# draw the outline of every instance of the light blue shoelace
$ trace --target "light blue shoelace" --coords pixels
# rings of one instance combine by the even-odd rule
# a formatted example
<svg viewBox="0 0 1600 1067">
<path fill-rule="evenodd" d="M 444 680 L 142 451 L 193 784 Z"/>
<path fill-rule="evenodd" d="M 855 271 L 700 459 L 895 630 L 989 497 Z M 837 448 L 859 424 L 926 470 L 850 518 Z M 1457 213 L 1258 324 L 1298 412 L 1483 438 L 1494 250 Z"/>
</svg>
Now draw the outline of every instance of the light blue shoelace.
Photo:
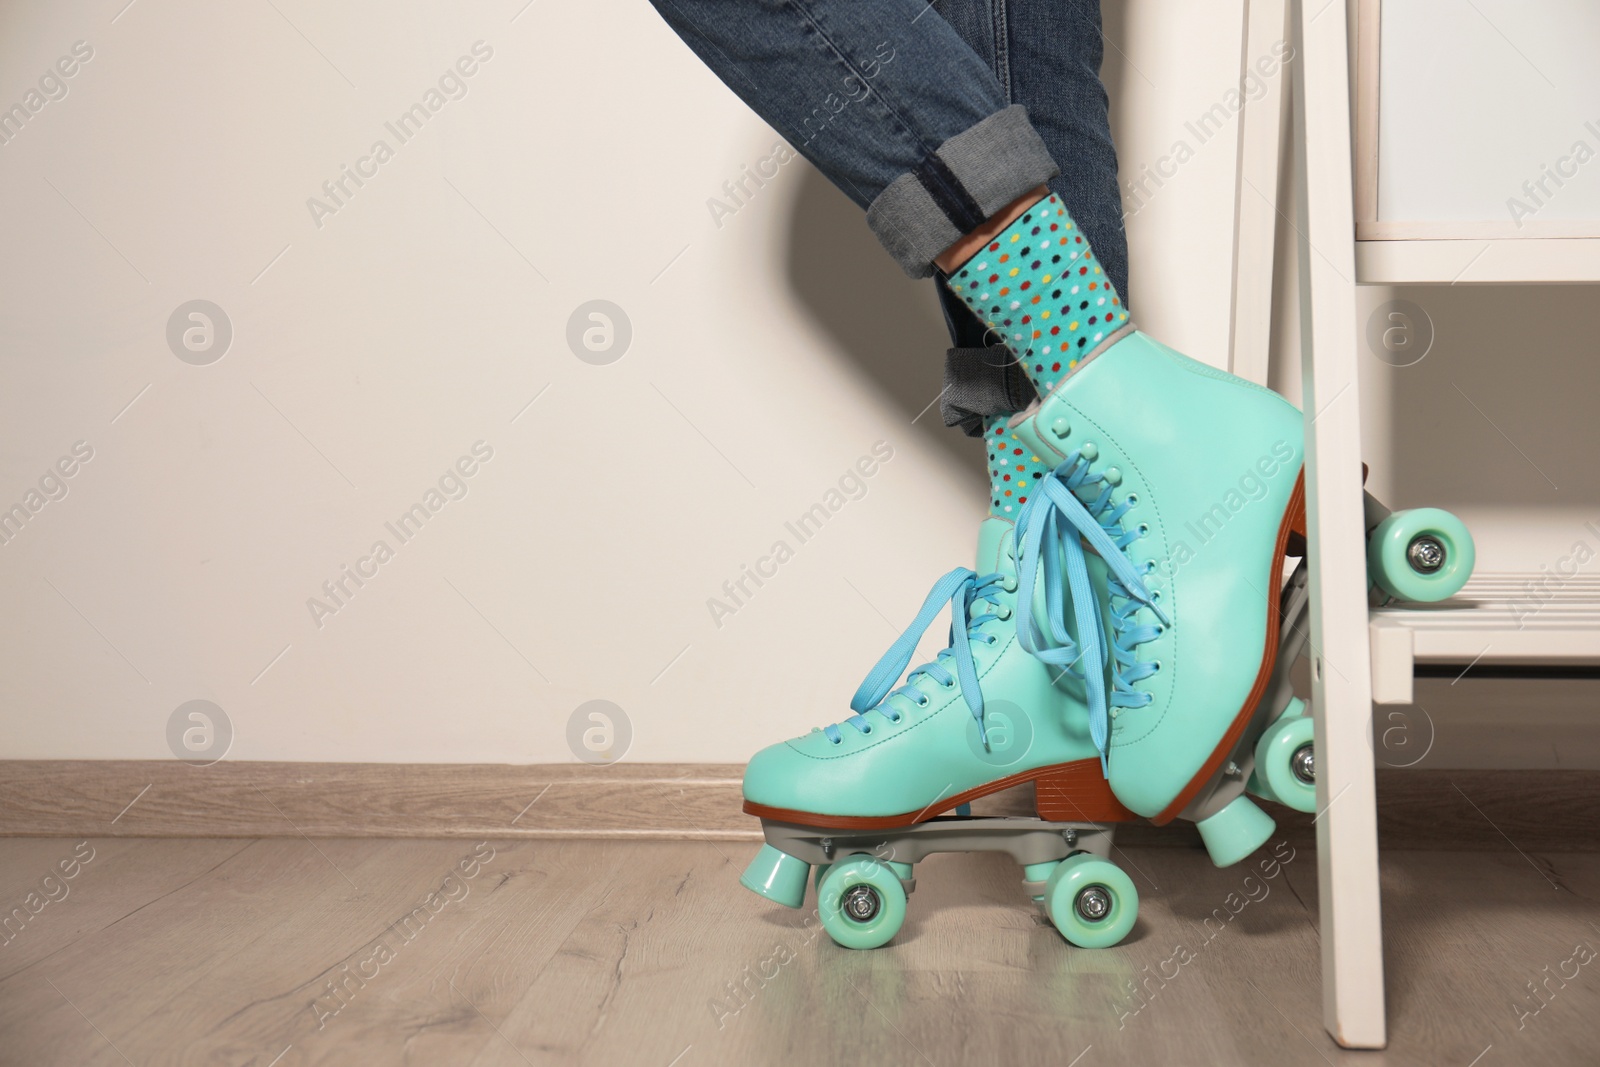
<svg viewBox="0 0 1600 1067">
<path fill-rule="evenodd" d="M 1084 681 L 1090 716 L 1090 735 L 1106 772 L 1111 707 L 1145 707 L 1154 696 L 1132 689 L 1133 684 L 1157 672 L 1158 664 L 1137 659 L 1136 647 L 1160 635 L 1163 626 L 1137 623 L 1137 613 L 1148 606 L 1164 626 L 1172 624 L 1124 551 L 1148 531 L 1143 525 L 1125 531 L 1121 519 L 1137 499 L 1131 495 L 1115 506 L 1111 502 L 1113 485 L 1102 474 L 1091 473 L 1091 463 L 1076 451 L 1036 486 L 1018 521 L 1021 550 L 1019 582 L 1022 589 L 1034 588 L 1043 561 L 1048 641 L 1030 610 L 1018 613 L 1018 636 L 1023 648 L 1045 662 L 1071 671 Z M 1104 619 L 1089 577 L 1085 542 L 1104 560 L 1111 572 L 1108 582 L 1112 605 L 1112 691 L 1108 696 L 1105 681 Z M 1075 642 L 1067 630 L 1060 569 L 1064 565 L 1079 637 Z M 1087 505 L 1079 493 L 1093 494 L 1098 486 L 1098 495 Z"/>
<path fill-rule="evenodd" d="M 1009 586 L 1014 589 L 1014 581 L 997 572 L 979 578 L 973 570 L 959 567 L 940 578 L 931 589 L 915 619 L 873 667 L 851 700 L 852 716 L 844 722 L 865 736 L 873 731 L 866 713 L 875 709 L 892 723 L 901 721 L 902 715 L 885 702 L 889 696 L 900 695 L 922 708 L 931 701 L 927 694 L 912 683 L 923 674 L 946 689 L 959 681 L 964 698 L 978 726 L 981 742 L 988 748 L 983 698 L 971 652 L 973 639 L 992 644 L 995 638 L 980 631 L 982 623 L 1009 616 L 997 596 Z M 905 683 L 894 689 L 928 627 L 947 602 L 951 610 L 950 646 L 939 652 L 933 661 L 920 666 L 905 676 Z M 838 723 L 823 727 L 824 734 L 836 745 L 843 741 Z M 998 610 L 974 613 L 980 603 Z"/>
<path fill-rule="evenodd" d="M 1042 564 L 1049 636 L 1042 632 L 1025 594 L 1017 614 L 1017 634 L 1023 649 L 1084 681 L 1090 716 L 1090 734 L 1106 773 L 1111 707 L 1146 707 L 1154 697 L 1132 686 L 1157 672 L 1159 664 L 1138 659 L 1136 648 L 1160 635 L 1171 622 L 1124 551 L 1147 532 L 1142 525 L 1125 531 L 1121 520 L 1137 498 L 1130 496 L 1118 505 L 1111 502 L 1113 485 L 1076 451 L 1039 483 L 1019 516 L 1020 574 L 1014 581 L 997 572 L 979 578 L 973 570 L 958 567 L 936 581 L 914 620 L 866 676 L 851 701 L 852 716 L 844 722 L 866 736 L 873 731 L 865 713 L 876 710 L 894 724 L 903 717 L 884 701 L 897 694 L 924 708 L 930 702 L 927 694 L 912 683 L 923 674 L 947 689 L 957 680 L 987 751 L 984 701 L 971 652 L 971 640 L 995 641 L 978 629 L 983 623 L 1008 616 L 1001 612 L 973 613 L 980 602 L 999 609 L 998 592 L 1036 589 Z M 951 645 L 905 676 L 905 684 L 895 687 L 928 627 L 947 602 L 951 609 Z M 1113 643 L 1104 645 L 1104 617 L 1088 573 L 1086 542 L 1108 565 Z M 1067 628 L 1064 588 L 1070 595 L 1079 637 L 1075 642 Z M 833 744 L 842 743 L 840 724 L 829 724 L 822 731 Z M 1163 625 L 1138 623 L 1138 611 L 1149 607 Z M 1111 658 L 1112 690 L 1107 693 L 1105 673 L 1108 651 Z M 1078 492 L 1095 493 L 1099 494 L 1087 505 Z"/>
</svg>

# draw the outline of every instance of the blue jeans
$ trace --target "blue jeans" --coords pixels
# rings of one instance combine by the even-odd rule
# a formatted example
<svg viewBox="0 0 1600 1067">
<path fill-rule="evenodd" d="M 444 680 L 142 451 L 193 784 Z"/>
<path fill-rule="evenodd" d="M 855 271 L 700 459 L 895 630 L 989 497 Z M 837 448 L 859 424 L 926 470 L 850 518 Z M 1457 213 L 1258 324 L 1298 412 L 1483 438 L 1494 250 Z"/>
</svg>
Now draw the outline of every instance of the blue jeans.
<svg viewBox="0 0 1600 1067">
<path fill-rule="evenodd" d="M 718 77 L 867 213 L 868 225 L 901 267 L 914 278 L 930 276 L 936 256 L 1004 206 L 1042 183 L 1059 195 L 1085 233 L 1117 291 L 1127 303 L 1127 252 L 1106 93 L 1098 74 L 1103 55 L 1098 0 L 735 0 L 652 0 L 661 15 Z M 941 285 L 939 289 L 955 346 L 946 364 L 945 422 L 979 434 L 982 416 L 1018 410 L 1033 399 L 1033 390 L 1002 346 L 989 346 L 984 326 Z"/>
</svg>

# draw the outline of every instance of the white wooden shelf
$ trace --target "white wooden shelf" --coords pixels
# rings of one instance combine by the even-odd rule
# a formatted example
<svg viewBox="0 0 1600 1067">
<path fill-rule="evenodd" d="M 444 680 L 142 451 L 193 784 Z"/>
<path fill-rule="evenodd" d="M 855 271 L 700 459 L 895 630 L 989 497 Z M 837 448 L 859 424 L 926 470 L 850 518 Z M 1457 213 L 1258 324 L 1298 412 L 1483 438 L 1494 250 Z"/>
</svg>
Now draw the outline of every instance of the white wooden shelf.
<svg viewBox="0 0 1600 1067">
<path fill-rule="evenodd" d="M 1356 267 L 1358 284 L 1446 284 L 1569 283 L 1600 282 L 1600 238 L 1471 239 L 1363 240 L 1356 242 Z"/>
<path fill-rule="evenodd" d="M 1568 579 L 1530 572 L 1494 572 L 1475 575 L 1458 596 L 1436 605 L 1388 607 L 1371 611 L 1369 627 L 1375 703 L 1412 703 L 1415 666 L 1432 663 L 1495 665 L 1546 665 L 1555 667 L 1600 665 L 1600 576 L 1579 575 Z"/>
<path fill-rule="evenodd" d="M 1450 603 L 1372 611 L 1351 575 L 1363 572 L 1360 405 L 1332 403 L 1357 381 L 1356 285 L 1590 283 L 1600 281 L 1600 199 L 1593 169 L 1579 182 L 1571 172 L 1573 137 L 1600 137 L 1600 123 L 1569 122 L 1569 99 L 1593 99 L 1600 83 L 1590 46 L 1600 35 L 1600 7 L 1578 2 L 1518 5 L 1514 0 L 1475 0 L 1467 5 L 1373 0 L 1291 0 L 1293 176 L 1300 211 L 1297 238 L 1303 411 L 1318 413 L 1306 421 L 1308 545 L 1311 584 L 1312 702 L 1317 753 L 1318 863 L 1325 1028 L 1344 1047 L 1382 1048 L 1386 1039 L 1374 777 L 1370 733 L 1373 702 L 1409 702 L 1418 664 L 1507 663 L 1500 670 L 1592 670 L 1600 661 L 1600 581 L 1548 582 L 1552 595 L 1535 611 L 1526 587 L 1533 574 L 1482 574 Z M 1516 26 L 1515 34 L 1546 42 L 1536 67 L 1500 26 Z M 1536 201 L 1537 219 L 1507 200 L 1518 195 Z"/>
</svg>

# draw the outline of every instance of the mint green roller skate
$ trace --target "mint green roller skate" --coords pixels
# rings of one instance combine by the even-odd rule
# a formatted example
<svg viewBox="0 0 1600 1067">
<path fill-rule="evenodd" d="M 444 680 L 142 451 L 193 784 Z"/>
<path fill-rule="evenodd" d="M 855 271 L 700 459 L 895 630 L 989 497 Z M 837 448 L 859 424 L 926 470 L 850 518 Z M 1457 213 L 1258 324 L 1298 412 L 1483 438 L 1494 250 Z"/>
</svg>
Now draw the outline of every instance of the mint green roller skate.
<svg viewBox="0 0 1600 1067">
<path fill-rule="evenodd" d="M 1117 942 L 1131 929 L 1138 910 L 1133 884 L 1108 859 L 1112 824 L 1132 817 L 1111 795 L 1091 739 L 1081 683 L 1064 667 L 1079 655 L 1078 634 L 1064 627 L 1042 657 L 1029 650 L 1020 635 L 1062 595 L 1037 580 L 1019 582 L 1011 521 L 991 516 L 980 528 L 978 563 L 983 575 L 962 568 L 939 579 L 908 631 L 886 653 L 854 696 L 850 719 L 763 750 L 750 761 L 744 779 L 745 811 L 761 817 L 767 842 L 740 881 L 756 893 L 790 907 L 802 906 L 810 870 L 815 865 L 821 922 L 839 945 L 872 948 L 893 938 L 905 913 L 905 892 L 914 887 L 913 864 L 933 852 L 1005 850 L 1024 867 L 1024 887 L 1068 939 L 1087 948 Z M 1027 782 L 1034 782 L 1038 819 L 970 816 L 970 801 Z M 952 611 L 952 645 L 892 689 L 903 673 L 923 632 L 946 602 Z M 1104 595 L 1105 571 L 1097 566 L 1085 571 L 1087 587 Z M 1018 595 L 1019 586 L 1034 590 L 1033 604 Z"/>
<path fill-rule="evenodd" d="M 1013 419 L 1010 434 L 1060 465 L 1039 487 L 1022 518 L 1022 580 L 1058 555 L 1064 561 L 1078 632 L 1094 634 L 1096 618 L 1109 618 L 1113 634 L 1109 688 L 1091 672 L 1085 679 L 1091 730 L 1119 801 L 1160 825 L 1180 816 L 1195 823 L 1218 866 L 1239 862 L 1267 840 L 1275 824 L 1245 793 L 1315 811 L 1315 763 L 1311 718 L 1293 692 L 1288 672 L 1305 647 L 1310 599 L 1303 559 L 1286 584 L 1281 578 L 1287 557 L 1304 555 L 1305 512 L 1299 412 L 1274 394 L 1186 358 L 1132 330 L 1119 335 L 1033 409 Z M 1369 578 L 1375 599 L 1440 600 L 1460 590 L 1474 567 L 1473 539 L 1459 519 L 1436 508 L 1390 513 L 1368 495 Z M 1105 600 L 1078 591 L 1086 544 L 1104 561 L 1110 573 Z M 1113 431 L 1104 411 L 1138 411 Z M 1179 446 L 1184 438 L 1207 442 L 1204 450 Z"/>
<path fill-rule="evenodd" d="M 1011 418 L 1005 431 L 1054 469 L 1031 494 L 1026 514 L 1019 518 L 1024 578 L 1039 566 L 1064 570 L 1069 596 L 1055 600 L 1047 618 L 1052 637 L 1072 618 L 1089 638 L 1084 664 L 1098 666 L 1092 640 L 1104 621 L 1112 628 L 1109 679 L 1093 668 L 1084 671 L 1091 735 L 1114 792 L 1124 806 L 1161 824 L 1185 811 L 1249 726 L 1270 678 L 1278 642 L 1278 593 L 1288 537 L 1304 526 L 1301 414 L 1268 390 L 1181 355 L 1137 331 L 1083 234 L 1053 193 L 1025 211 L 946 280 L 950 287 L 1011 350 L 1042 399 Z M 1091 553 L 1110 569 L 1109 598 L 1102 602 L 1087 593 L 1084 577 Z M 1270 832 L 1270 820 L 1237 817 L 1251 801 L 1241 798 L 1240 807 L 1219 815 L 1239 832 Z"/>
<path fill-rule="evenodd" d="M 1104 612 L 1122 638 L 1113 657 L 1110 683 L 1088 676 L 1091 735 L 1104 758 L 1112 789 L 1124 805 L 1162 825 L 1186 810 L 1249 727 L 1271 679 L 1279 642 L 1281 573 L 1290 535 L 1304 530 L 1301 416 L 1278 395 L 1176 353 L 1128 326 L 1113 333 L 1035 406 L 1013 418 L 1011 432 L 1058 466 L 1024 518 L 1024 574 L 1037 556 L 1064 555 L 1080 630 Z M 1105 604 L 1078 594 L 1085 544 L 1105 561 L 1112 575 Z M 1249 799 L 1231 811 L 1208 814 L 1264 841 L 1271 820 L 1240 818 Z M 1093 483 L 1093 497 L 1076 490 Z"/>
<path fill-rule="evenodd" d="M 1013 523 L 991 516 L 980 528 L 979 562 L 984 576 L 961 567 L 936 582 L 911 626 L 885 654 L 853 697 L 851 718 L 762 750 L 748 764 L 744 780 L 745 812 L 769 819 L 812 826 L 877 829 L 907 826 L 1022 782 L 1083 777 L 1093 764 L 1098 777 L 1098 754 L 1090 738 L 1081 685 L 1063 666 L 1078 657 L 1077 635 L 1068 623 L 1057 646 L 1042 657 L 1025 648 L 1027 633 L 1018 621 L 1019 601 Z M 905 676 L 905 683 L 895 689 L 923 632 L 947 602 L 953 614 L 951 646 Z M 1042 615 L 1060 596 L 1035 579 L 1034 615 Z M 1099 818 L 1110 791 L 1102 789 L 1091 818 Z M 1103 569 L 1083 578 L 1104 588 Z"/>
<path fill-rule="evenodd" d="M 1264 388 L 1181 355 L 1136 330 L 1092 250 L 1059 198 L 1052 194 L 1027 208 L 946 282 L 1008 347 L 1042 399 L 992 430 L 1048 465 L 1017 520 L 1023 586 L 1044 570 L 1046 634 L 1023 629 L 1022 643 L 1042 656 L 1075 623 L 1090 735 L 1113 791 L 1123 805 L 1161 825 L 1181 815 L 1198 823 L 1213 860 L 1224 866 L 1252 852 L 1272 833 L 1273 821 L 1244 795 L 1261 738 L 1291 704 L 1286 671 L 1298 650 L 1280 650 L 1285 624 L 1303 612 L 1304 583 L 1283 587 L 1282 575 L 1292 542 L 1304 553 L 1303 417 L 1291 404 Z M 1434 515 L 1392 516 L 1369 554 L 1379 591 L 1416 598 L 1441 595 L 1471 569 L 1470 540 Z M 1104 597 L 1092 588 L 1087 576 L 1097 560 L 1110 572 Z M 1282 734 L 1299 754 L 1304 725 L 1289 724 Z M 1315 761 L 1300 753 L 1301 768 L 1311 773 Z"/>
</svg>

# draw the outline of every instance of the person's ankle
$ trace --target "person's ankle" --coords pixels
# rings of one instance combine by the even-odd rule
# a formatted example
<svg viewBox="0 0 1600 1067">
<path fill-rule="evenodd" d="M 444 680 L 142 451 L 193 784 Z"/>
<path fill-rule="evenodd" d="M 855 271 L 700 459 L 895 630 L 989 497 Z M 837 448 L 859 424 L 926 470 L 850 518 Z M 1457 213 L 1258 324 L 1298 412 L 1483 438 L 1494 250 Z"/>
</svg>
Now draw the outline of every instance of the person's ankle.
<svg viewBox="0 0 1600 1067">
<path fill-rule="evenodd" d="M 1048 187 L 1041 185 L 1008 204 L 983 224 L 958 240 L 935 259 L 934 265 L 948 275 L 983 249 L 986 244 L 1035 204 L 1049 195 Z"/>
<path fill-rule="evenodd" d="M 1044 398 L 1107 338 L 1126 323 L 1128 316 L 1087 241 L 1055 194 L 1029 204 L 968 259 L 953 264 L 944 279 L 945 283 L 1012 353 L 1038 395 Z"/>
</svg>

